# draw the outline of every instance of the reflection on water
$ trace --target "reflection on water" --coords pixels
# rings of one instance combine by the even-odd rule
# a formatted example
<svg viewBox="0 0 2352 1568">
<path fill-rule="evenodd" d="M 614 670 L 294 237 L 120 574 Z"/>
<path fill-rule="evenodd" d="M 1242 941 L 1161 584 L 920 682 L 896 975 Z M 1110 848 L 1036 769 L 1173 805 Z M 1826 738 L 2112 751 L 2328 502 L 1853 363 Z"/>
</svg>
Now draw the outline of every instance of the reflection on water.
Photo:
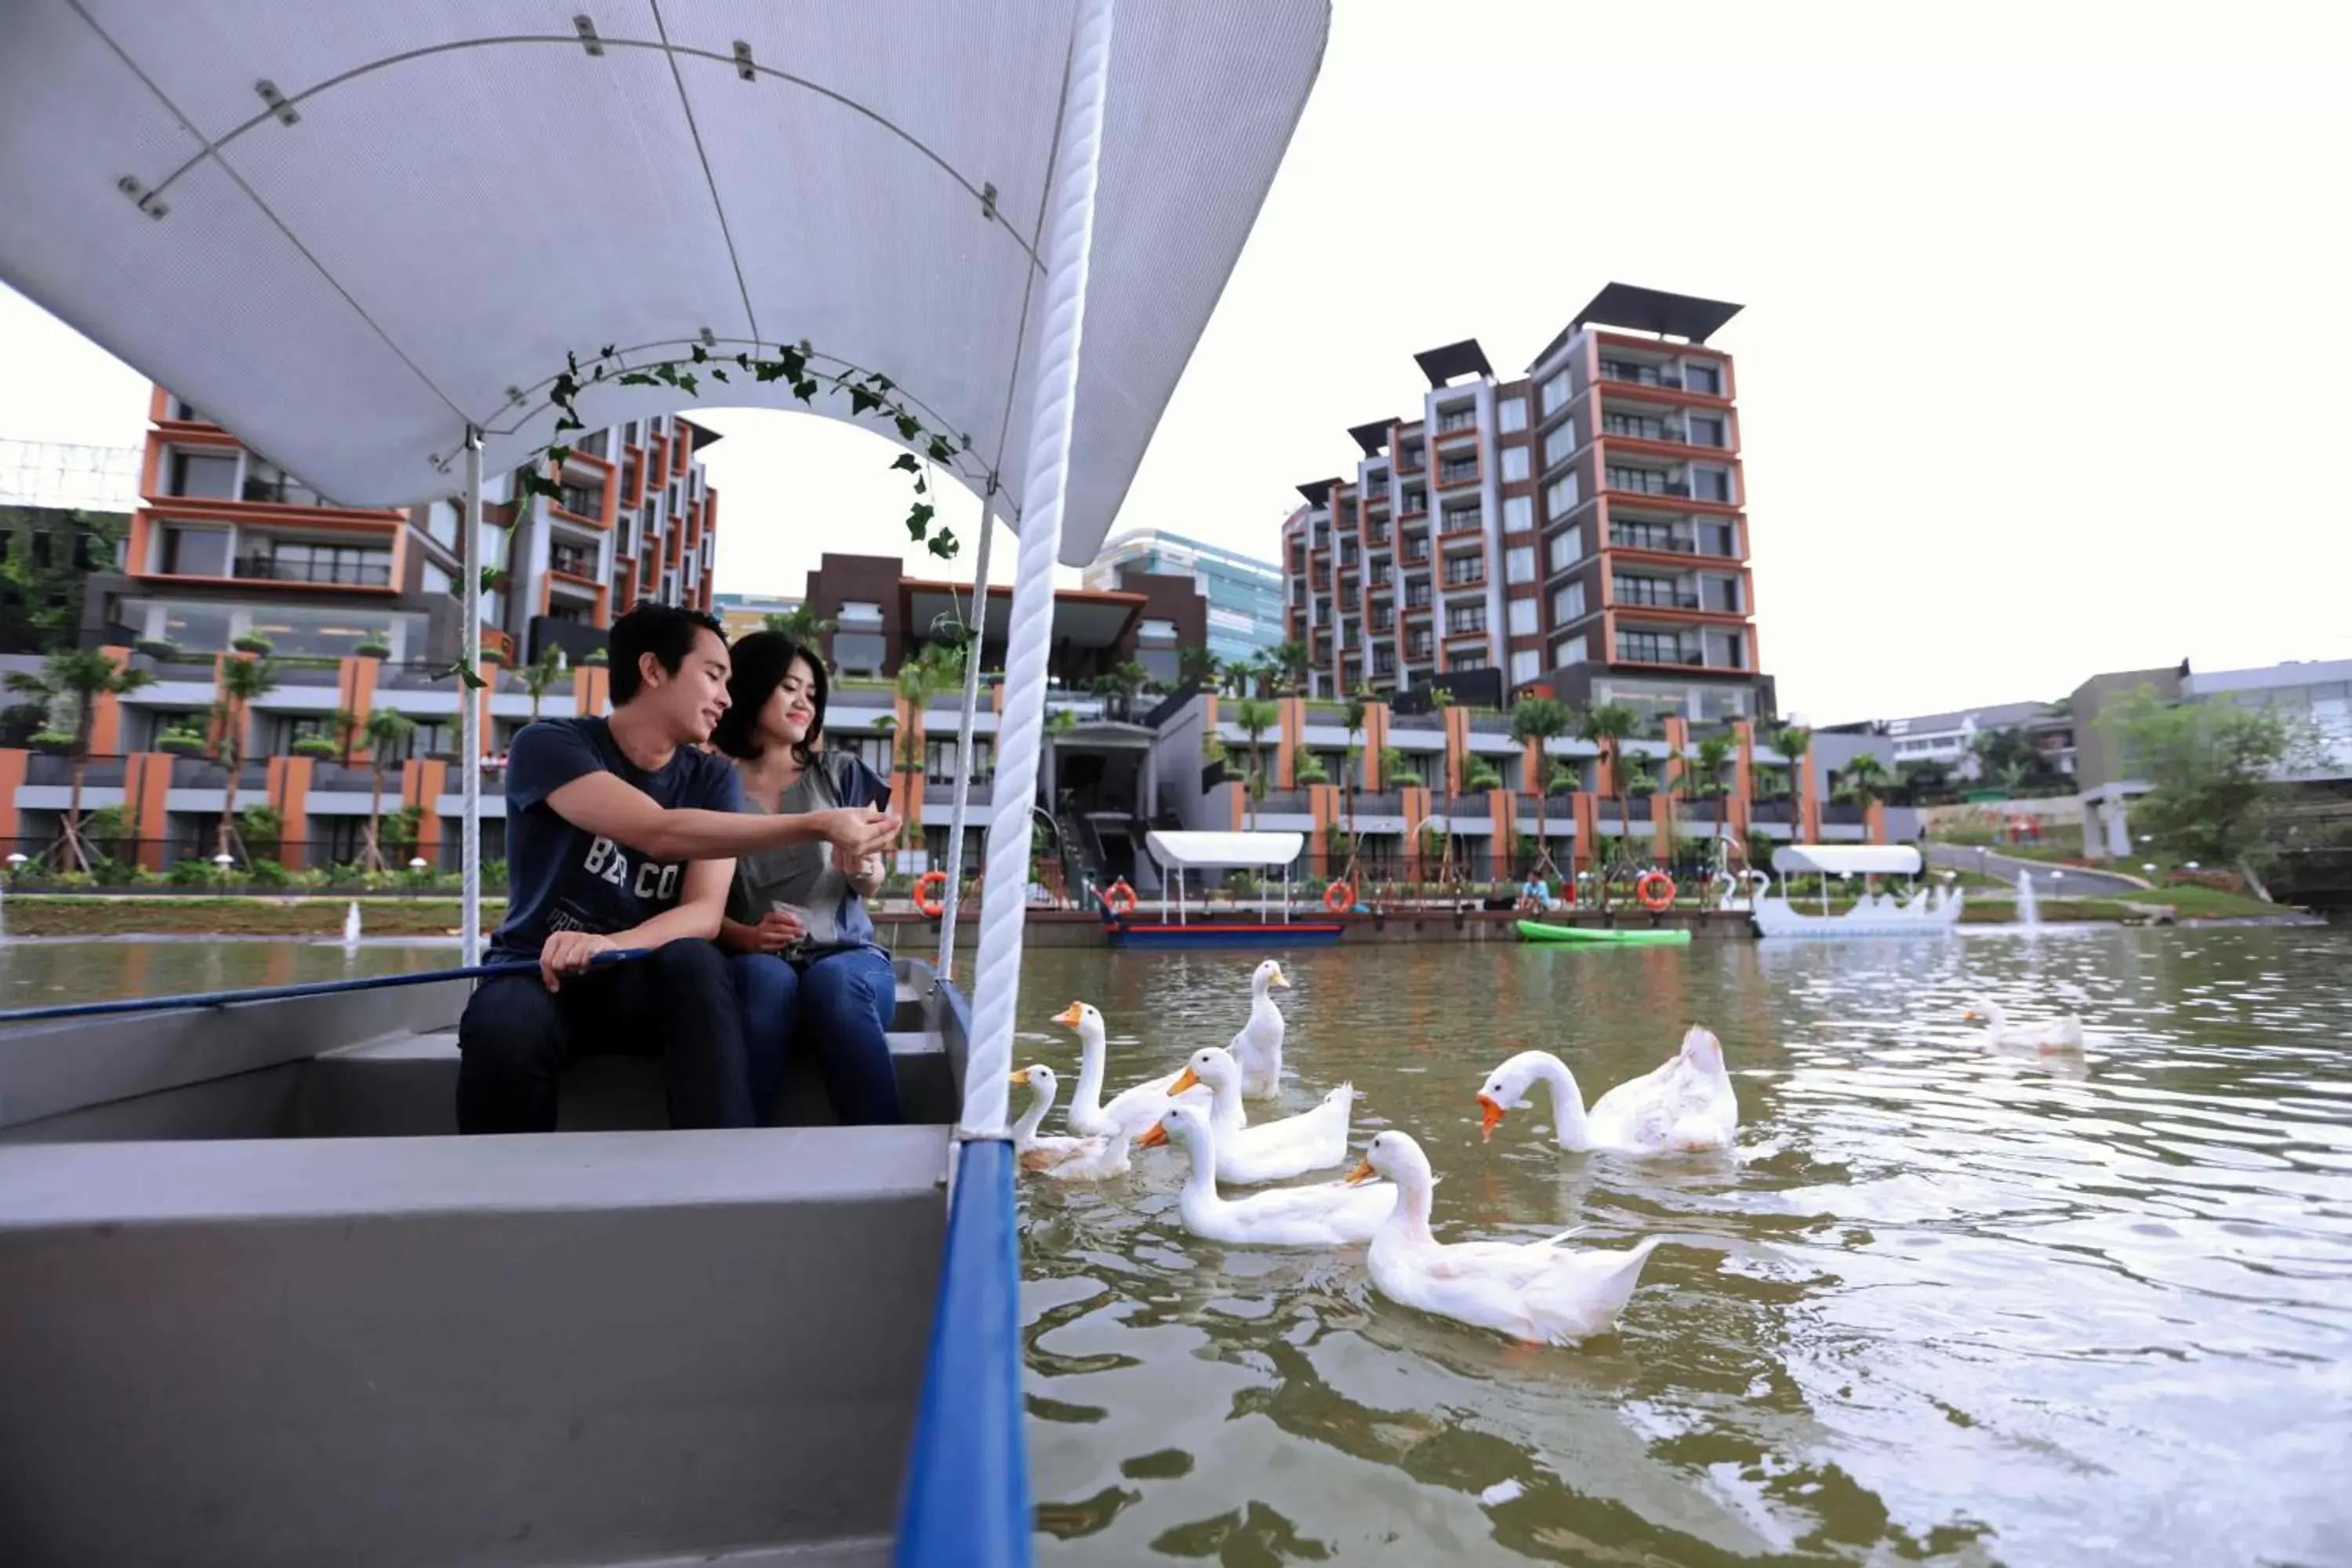
<svg viewBox="0 0 2352 1568">
<path fill-rule="evenodd" d="M 1419 1136 L 1437 1167 L 1440 1235 L 1540 1234 L 1577 1222 L 1600 1244 L 1666 1235 L 1617 1334 L 1576 1352 L 1536 1352 L 1394 1307 L 1370 1294 L 1357 1250 L 1329 1254 L 1228 1249 L 1189 1237 L 1176 1216 L 1177 1162 L 1163 1151 L 1101 1189 L 1024 1188 L 1028 1385 L 1042 1556 L 1055 1561 L 1706 1563 L 1915 1558 L 2025 1563 L 2352 1561 L 2352 1508 L 2342 1490 L 2352 1413 L 2352 940 L 2326 930 L 2046 931 L 2034 942 L 1988 933 L 1939 943 L 1723 945 L 1582 952 L 1509 946 L 1343 948 L 1287 955 L 1291 1110 L 1345 1077 L 1364 1090 L 1357 1137 L 1392 1123 Z M 1591 1094 L 1662 1061 L 1694 1018 L 1722 1036 L 1742 1100 L 1744 1158 L 1643 1163 L 1558 1152 L 1540 1108 L 1516 1114 L 1483 1146 L 1473 1094 L 1484 1071 L 1520 1047 L 1559 1049 Z M 1076 1075 L 1074 1038 L 1043 1021 L 1075 994 L 1105 1010 L 1119 1085 L 1228 1037 L 1246 1015 L 1244 957 L 1036 952 L 1024 984 L 1024 1055 Z M 1991 1053 L 1961 1010 L 1979 992 L 2030 1017 L 2074 1011 L 2093 1034 L 2076 1059 Z M 1507 1479 L 1524 1491 L 1488 1507 L 1479 1494 Z"/>
<path fill-rule="evenodd" d="M 279 940 L 164 939 L 123 940 L 16 940 L 0 942 L 0 1008 L 24 1008 L 136 996 L 152 996 L 312 983 L 374 973 L 406 973 L 456 966 L 461 962 L 457 942 L 447 940 L 371 942 L 348 948 L 337 942 Z"/>
</svg>

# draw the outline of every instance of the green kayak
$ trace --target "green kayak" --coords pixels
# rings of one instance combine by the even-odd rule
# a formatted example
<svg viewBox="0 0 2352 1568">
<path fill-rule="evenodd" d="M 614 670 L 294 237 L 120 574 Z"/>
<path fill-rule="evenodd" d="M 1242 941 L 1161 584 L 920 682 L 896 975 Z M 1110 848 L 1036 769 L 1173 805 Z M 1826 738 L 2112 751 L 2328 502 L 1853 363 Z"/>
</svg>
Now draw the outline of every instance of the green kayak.
<svg viewBox="0 0 2352 1568">
<path fill-rule="evenodd" d="M 1517 922 L 1519 932 L 1527 941 L 1545 942 L 1615 944 L 1620 945 L 1687 945 L 1692 939 L 1688 929 L 1610 929 L 1561 926 L 1523 920 Z"/>
</svg>

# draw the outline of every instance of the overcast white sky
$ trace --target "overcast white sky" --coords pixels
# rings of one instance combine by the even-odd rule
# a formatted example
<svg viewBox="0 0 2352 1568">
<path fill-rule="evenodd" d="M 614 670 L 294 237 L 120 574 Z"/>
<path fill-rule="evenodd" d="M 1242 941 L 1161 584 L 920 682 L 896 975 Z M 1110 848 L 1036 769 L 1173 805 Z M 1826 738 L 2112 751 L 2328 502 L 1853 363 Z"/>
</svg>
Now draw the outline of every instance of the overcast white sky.
<svg viewBox="0 0 2352 1568">
<path fill-rule="evenodd" d="M 1738 359 L 1761 654 L 1788 710 L 1821 722 L 2063 693 L 2091 672 L 2190 659 L 2206 668 L 2352 654 L 2352 506 L 2339 458 L 2352 424 L 2351 5 L 2329 3 L 1797 4 L 1339 0 L 1322 78 L 1256 231 L 1164 420 L 1118 527 L 1162 526 L 1271 557 L 1296 485 L 1353 463 L 1347 426 L 1412 406 L 1414 351 L 1472 335 L 1512 374 L 1611 279 L 1740 301 L 1748 308 L 1715 341 Z M 830 422 L 755 411 L 695 413 L 730 437 L 709 459 L 724 497 L 719 588 L 793 593 L 824 548 L 895 551 L 906 494 L 877 437 Z M 125 445 L 141 439 L 144 382 L 18 298 L 0 289 L 0 436 Z"/>
</svg>

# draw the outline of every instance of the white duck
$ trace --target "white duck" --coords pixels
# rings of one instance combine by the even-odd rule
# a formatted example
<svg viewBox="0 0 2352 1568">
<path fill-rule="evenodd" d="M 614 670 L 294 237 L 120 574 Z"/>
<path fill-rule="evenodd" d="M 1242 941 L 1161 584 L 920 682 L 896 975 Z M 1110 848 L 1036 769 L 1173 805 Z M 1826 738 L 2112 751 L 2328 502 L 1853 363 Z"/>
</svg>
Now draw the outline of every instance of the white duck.
<svg viewBox="0 0 2352 1568">
<path fill-rule="evenodd" d="M 1180 1200 L 1180 1215 L 1188 1232 L 1227 1244 L 1307 1247 L 1332 1247 L 1365 1241 L 1389 1218 L 1398 1201 L 1398 1187 L 1387 1184 L 1367 1188 L 1341 1182 L 1274 1190 L 1228 1201 L 1217 1193 L 1218 1139 L 1206 1112 L 1196 1102 L 1171 1101 L 1145 1139 L 1173 1137 L 1183 1143 L 1190 1161 L 1189 1175 Z"/>
<path fill-rule="evenodd" d="M 1250 1126 L 1241 1100 L 1242 1069 L 1225 1048 L 1211 1047 L 1196 1051 L 1171 1086 L 1171 1095 L 1182 1095 L 1199 1086 L 1206 1087 L 1212 1099 L 1207 1117 L 1216 1134 L 1216 1173 L 1220 1180 L 1239 1184 L 1263 1184 L 1341 1164 L 1347 1158 L 1354 1091 L 1351 1085 L 1341 1084 L 1310 1112 Z M 1138 1142 L 1146 1148 L 1167 1142 L 1164 1124 L 1144 1133 Z"/>
<path fill-rule="evenodd" d="M 1633 1154 L 1669 1154 L 1728 1149 L 1736 1137 L 1738 1121 L 1737 1100 L 1716 1036 L 1696 1024 L 1685 1034 L 1680 1051 L 1653 1072 L 1608 1090 L 1588 1110 L 1572 1074 L 1555 1055 L 1540 1051 L 1521 1052 L 1496 1068 L 1476 1097 L 1483 1111 L 1483 1132 L 1488 1139 L 1507 1110 L 1525 1105 L 1528 1089 L 1539 1080 L 1550 1090 L 1558 1144 L 1571 1151 L 1604 1150 Z"/>
<path fill-rule="evenodd" d="M 1124 1123 L 1153 1117 L 1181 1070 L 1142 1083 L 1118 1095 L 1107 1107 L 1099 1101 L 1106 1068 L 1106 1027 L 1101 1013 L 1089 1004 L 1076 1000 L 1054 1019 L 1079 1034 L 1082 1064 L 1067 1119 L 1072 1129 L 1082 1135 L 1109 1137 Z"/>
<path fill-rule="evenodd" d="M 1559 1245 L 1571 1232 L 1539 1241 L 1440 1244 L 1429 1226 L 1433 1179 L 1427 1158 L 1412 1136 L 1387 1130 L 1374 1136 L 1360 1164 L 1345 1180 L 1351 1184 L 1385 1174 L 1400 1194 L 1391 1215 L 1372 1237 L 1367 1261 L 1372 1282 L 1384 1297 L 1402 1305 L 1537 1343 L 1559 1345 L 1610 1331 L 1626 1304 L 1658 1239 L 1654 1237 L 1622 1251 L 1570 1250 Z"/>
<path fill-rule="evenodd" d="M 1268 994 L 1270 986 L 1291 987 L 1277 961 L 1267 959 L 1255 967 L 1252 981 L 1252 999 L 1249 1020 L 1229 1043 L 1229 1050 L 1243 1070 L 1242 1092 L 1255 1099 L 1278 1096 L 1286 1021 Z"/>
<path fill-rule="evenodd" d="M 1011 1082 L 1032 1089 L 1031 1105 L 1013 1129 L 1019 1168 L 1061 1180 L 1097 1180 L 1121 1173 L 1129 1168 L 1130 1132 L 1122 1130 L 1103 1137 L 1063 1137 L 1041 1135 L 1039 1130 L 1057 1095 L 1057 1076 L 1041 1063 L 1012 1073 Z"/>
<path fill-rule="evenodd" d="M 1998 1004 L 1979 997 L 1969 1005 L 1964 1016 L 1969 1021 L 1982 1020 L 1987 1024 L 1986 1042 L 1995 1048 L 2028 1048 L 2044 1052 L 2079 1051 L 2084 1047 L 2084 1033 L 2079 1017 L 2070 1016 L 2011 1025 L 2003 1008 Z"/>
</svg>

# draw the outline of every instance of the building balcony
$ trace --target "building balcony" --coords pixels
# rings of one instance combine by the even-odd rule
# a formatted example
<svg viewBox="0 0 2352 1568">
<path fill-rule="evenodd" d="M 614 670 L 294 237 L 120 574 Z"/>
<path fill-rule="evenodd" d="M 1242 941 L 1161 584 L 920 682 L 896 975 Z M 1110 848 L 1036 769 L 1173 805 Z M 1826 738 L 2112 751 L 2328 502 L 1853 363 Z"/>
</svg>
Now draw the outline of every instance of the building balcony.
<svg viewBox="0 0 2352 1568">
<path fill-rule="evenodd" d="M 1693 611 L 1699 611 L 1704 607 L 1697 593 L 1684 590 L 1673 584 L 1654 580 L 1617 578 L 1612 584 L 1612 601 L 1618 605 Z"/>
<path fill-rule="evenodd" d="M 389 554 L 379 560 L 300 561 L 274 556 L 239 557 L 233 564 L 233 575 L 240 580 L 383 590 L 393 588 Z"/>
</svg>

